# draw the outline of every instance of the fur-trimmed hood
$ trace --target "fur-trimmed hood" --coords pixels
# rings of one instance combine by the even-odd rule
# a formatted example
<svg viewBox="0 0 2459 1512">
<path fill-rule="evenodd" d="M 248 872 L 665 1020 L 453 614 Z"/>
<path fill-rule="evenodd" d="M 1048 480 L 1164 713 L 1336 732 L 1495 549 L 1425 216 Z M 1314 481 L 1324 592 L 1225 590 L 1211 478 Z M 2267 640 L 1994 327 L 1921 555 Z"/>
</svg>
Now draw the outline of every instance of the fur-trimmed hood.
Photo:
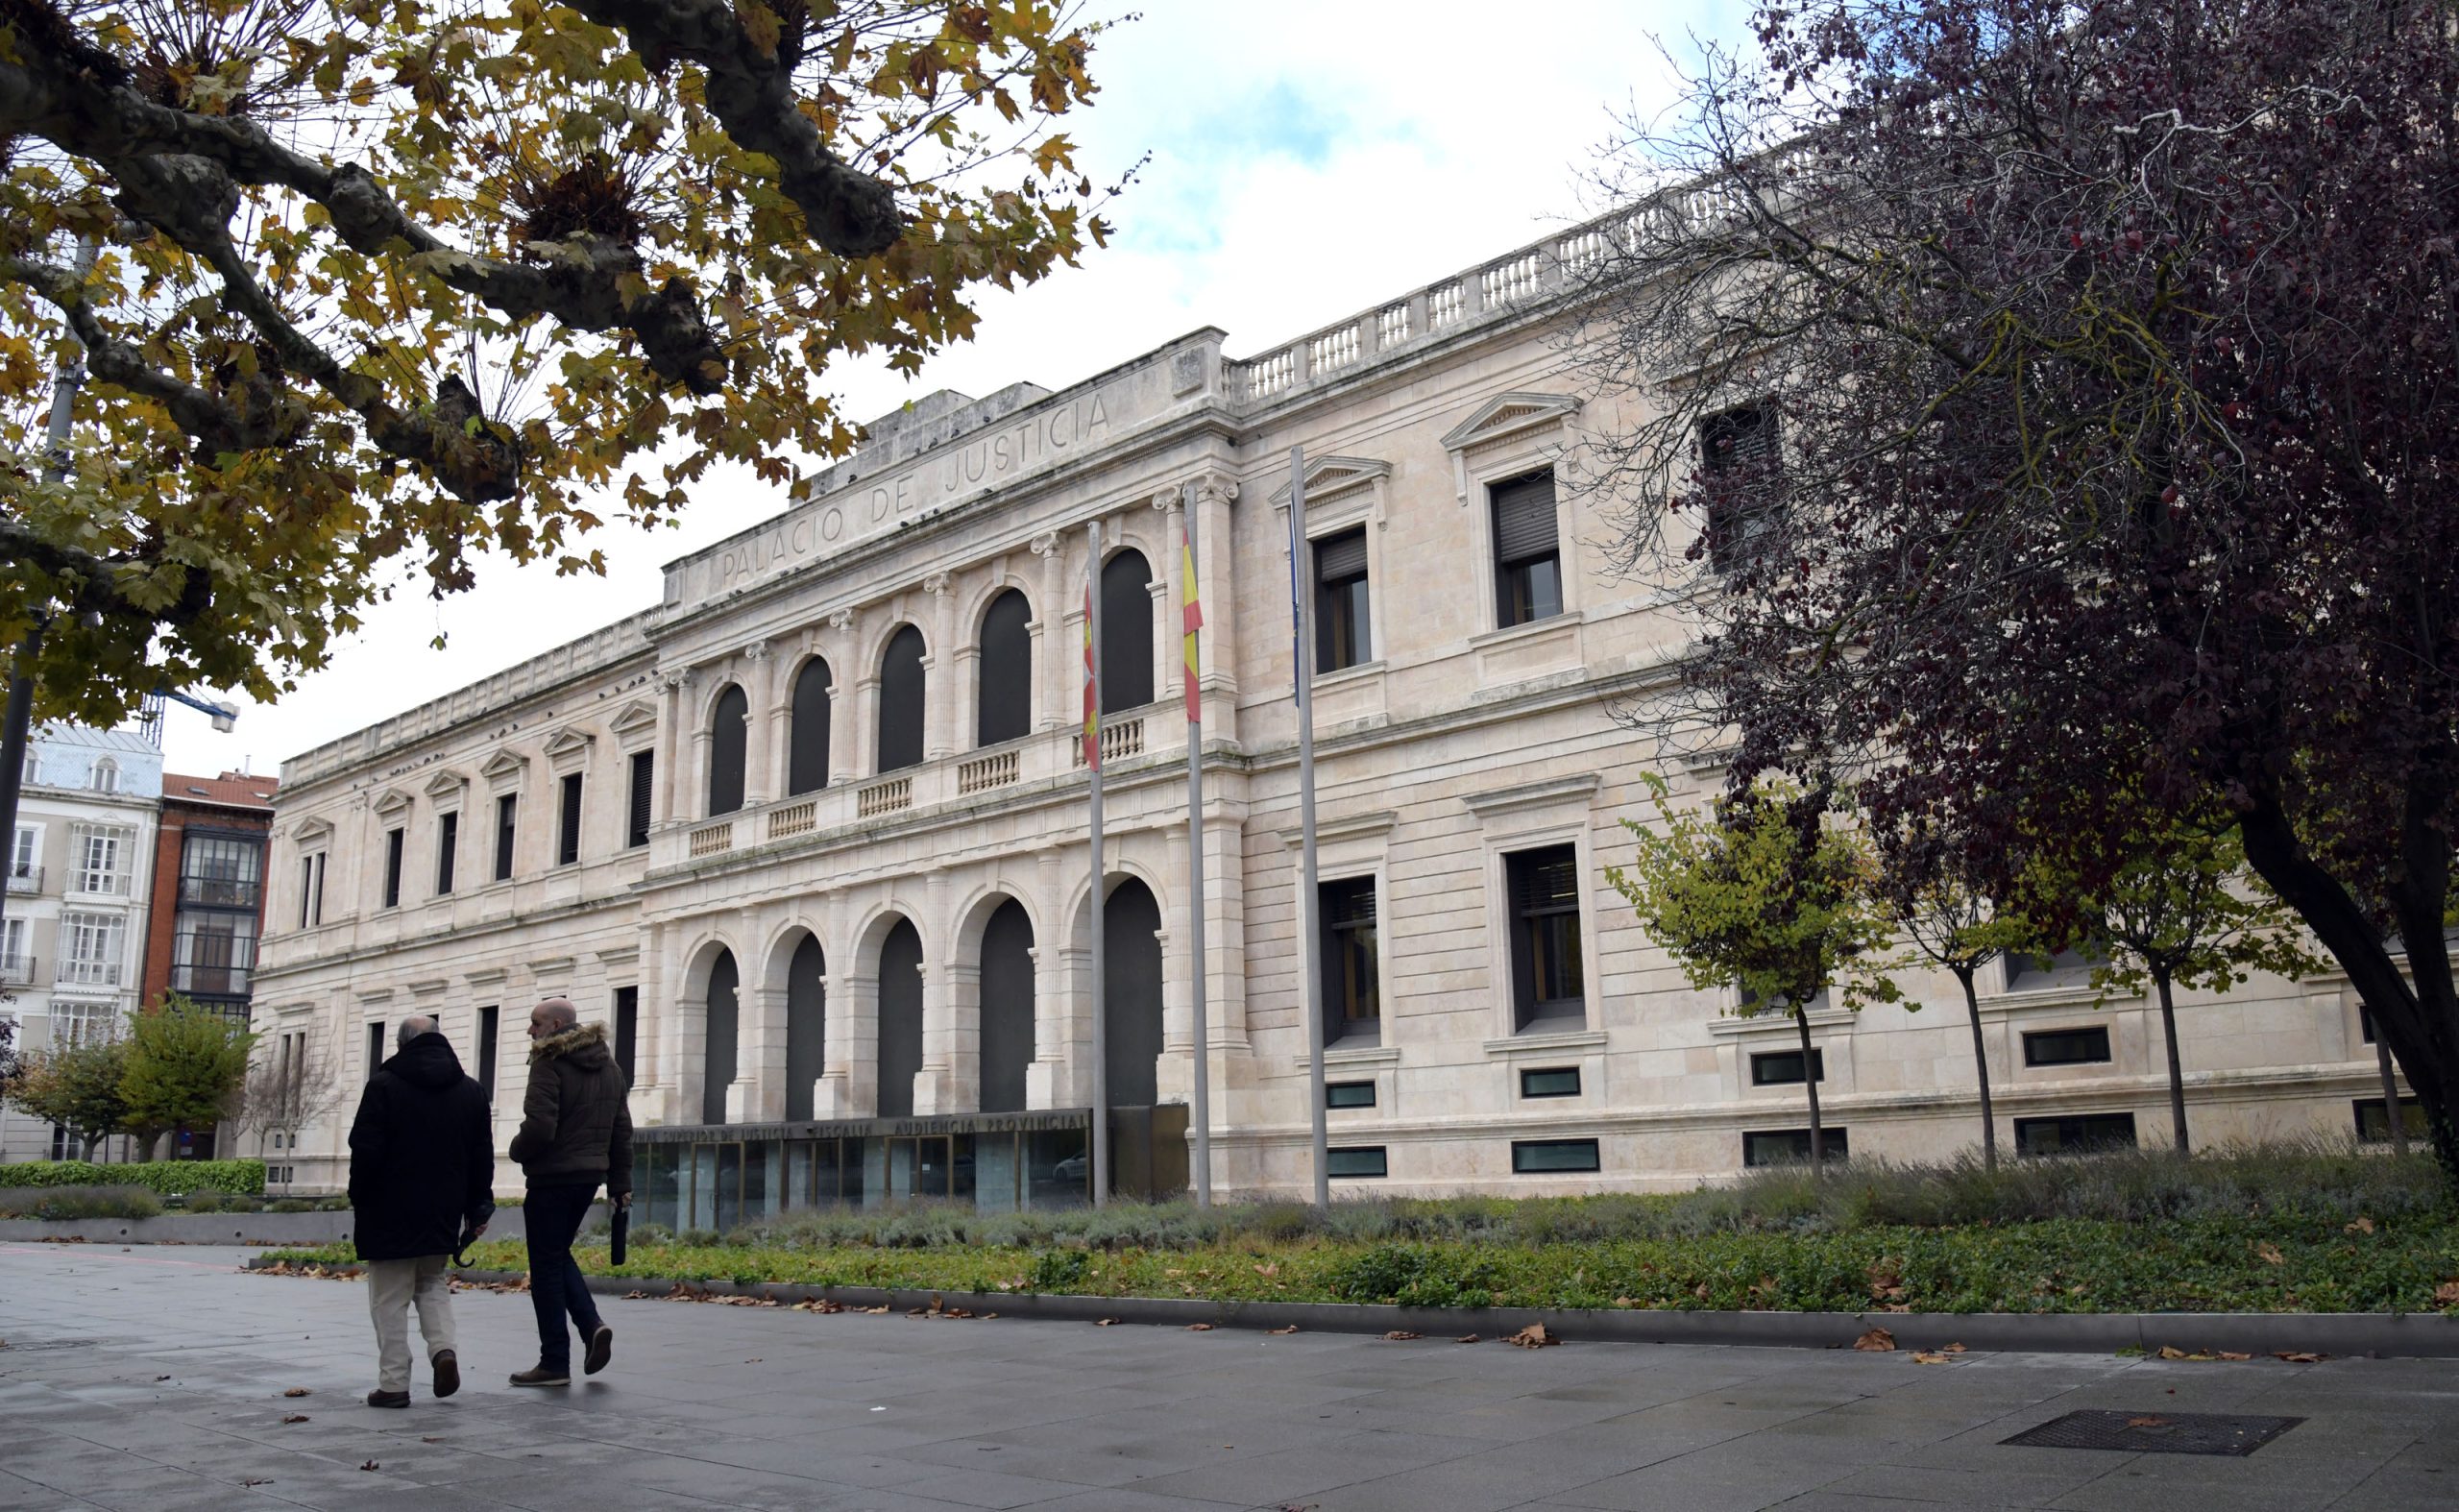
<svg viewBox="0 0 2459 1512">
<path fill-rule="evenodd" d="M 579 1064 L 592 1067 L 611 1061 L 605 1026 L 595 1023 L 583 1023 L 531 1042 L 529 1057 L 532 1063 L 560 1057 L 571 1057 Z"/>
</svg>

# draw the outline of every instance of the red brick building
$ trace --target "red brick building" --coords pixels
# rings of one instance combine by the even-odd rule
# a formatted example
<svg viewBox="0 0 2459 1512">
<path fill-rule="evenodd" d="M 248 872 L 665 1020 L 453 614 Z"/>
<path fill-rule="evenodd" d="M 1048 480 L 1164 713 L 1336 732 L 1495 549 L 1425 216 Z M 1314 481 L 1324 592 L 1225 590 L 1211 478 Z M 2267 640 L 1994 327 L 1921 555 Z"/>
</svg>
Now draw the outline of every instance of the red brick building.
<svg viewBox="0 0 2459 1512">
<path fill-rule="evenodd" d="M 248 1016 L 251 986 L 262 918 L 267 838 L 278 779 L 227 771 L 213 778 L 165 773 L 139 1003 L 152 1004 L 169 989 L 244 1019 Z"/>
</svg>

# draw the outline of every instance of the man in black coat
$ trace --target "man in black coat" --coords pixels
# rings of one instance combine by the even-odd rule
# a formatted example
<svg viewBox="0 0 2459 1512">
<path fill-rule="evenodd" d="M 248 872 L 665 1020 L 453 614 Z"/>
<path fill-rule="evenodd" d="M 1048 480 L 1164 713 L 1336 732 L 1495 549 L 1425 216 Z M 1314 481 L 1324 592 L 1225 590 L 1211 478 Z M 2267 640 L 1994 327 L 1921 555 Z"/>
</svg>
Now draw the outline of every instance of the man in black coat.
<svg viewBox="0 0 2459 1512">
<path fill-rule="evenodd" d="M 607 1044 L 604 1025 L 579 1023 L 575 1005 L 561 997 L 544 1000 L 532 1011 L 528 1032 L 532 1041 L 523 1121 L 510 1146 L 509 1157 L 523 1167 L 525 1179 L 524 1218 L 532 1304 L 541 1337 L 540 1363 L 509 1377 L 514 1386 L 569 1386 L 572 1324 L 585 1342 L 584 1374 L 596 1375 L 609 1364 L 613 1341 L 571 1250 L 601 1183 L 615 1207 L 627 1209 L 631 1200 L 632 1131 L 626 1104 L 627 1084 Z"/>
<path fill-rule="evenodd" d="M 415 1300 L 438 1399 L 451 1396 L 459 1385 L 447 1264 L 466 1227 L 482 1233 L 494 1211 L 491 1119 L 487 1097 L 466 1073 L 433 1017 L 413 1014 L 399 1025 L 397 1053 L 369 1079 L 352 1129 L 349 1194 L 354 1210 L 356 1253 L 367 1269 L 369 1300 L 379 1350 L 378 1385 L 366 1399 L 371 1406 L 399 1408 L 409 1404 L 408 1306 Z"/>
</svg>

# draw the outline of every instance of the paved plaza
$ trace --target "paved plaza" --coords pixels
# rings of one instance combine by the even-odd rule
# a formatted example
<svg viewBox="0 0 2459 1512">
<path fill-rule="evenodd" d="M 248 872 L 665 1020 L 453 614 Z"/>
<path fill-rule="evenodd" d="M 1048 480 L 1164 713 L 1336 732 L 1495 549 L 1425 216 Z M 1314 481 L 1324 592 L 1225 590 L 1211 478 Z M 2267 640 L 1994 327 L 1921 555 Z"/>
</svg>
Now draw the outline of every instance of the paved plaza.
<svg viewBox="0 0 2459 1512">
<path fill-rule="evenodd" d="M 1019 1507 L 1087 1512 L 1510 1508 L 1880 1509 L 1953 1505 L 2076 1508 L 2413 1508 L 2459 1505 L 2459 1367 L 2418 1360 L 2206 1363 L 2047 1354 L 1968 1354 L 1939 1366 L 1900 1354 L 1570 1343 L 1544 1350 L 1424 1340 L 868 1315 L 650 1302 L 607 1303 L 620 1341 L 614 1369 L 567 1392 L 512 1392 L 503 1376 L 534 1361 L 528 1299 L 477 1290 L 458 1296 L 465 1389 L 437 1403 L 421 1368 L 410 1411 L 367 1409 L 374 1359 L 359 1283 L 239 1275 L 237 1250 L 0 1245 L 0 1509 L 107 1508 L 162 1512 L 263 1506 L 450 1512 L 714 1506 L 927 1512 Z M 2273 1414 L 2307 1420 L 2246 1459 L 2004 1446 L 2002 1439 L 2077 1408 Z"/>
</svg>

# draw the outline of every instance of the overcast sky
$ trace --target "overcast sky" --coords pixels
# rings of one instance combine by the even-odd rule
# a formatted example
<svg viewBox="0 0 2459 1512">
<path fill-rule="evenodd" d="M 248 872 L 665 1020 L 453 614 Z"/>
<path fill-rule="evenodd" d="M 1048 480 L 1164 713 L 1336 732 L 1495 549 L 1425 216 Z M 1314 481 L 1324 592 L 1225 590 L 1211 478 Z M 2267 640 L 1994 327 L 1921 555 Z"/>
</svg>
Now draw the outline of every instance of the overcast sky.
<svg viewBox="0 0 2459 1512">
<path fill-rule="evenodd" d="M 1623 0 L 1530 0 L 1518 6 L 1394 0 L 1148 0 L 1143 17 L 1110 33 L 1092 60 L 1101 91 L 1092 108 L 1067 124 L 1095 181 L 1108 183 L 1142 154 L 1151 159 L 1108 217 L 1119 228 L 1108 248 L 1016 295 L 986 294 L 979 338 L 938 356 L 911 383 L 878 369 L 842 368 L 836 378 L 847 413 L 865 420 L 941 387 L 979 396 L 1021 378 L 1059 389 L 1204 325 L 1225 328 L 1231 355 L 1246 356 L 1578 219 L 1591 207 L 1583 183 L 1619 110 L 1664 100 L 1669 85 L 1654 35 L 1687 48 L 1687 34 L 1734 35 L 1741 12 L 1706 4 L 1648 8 Z M 321 671 L 273 706 L 246 705 L 234 734 L 214 735 L 203 716 L 173 708 L 164 742 L 171 770 L 208 773 L 251 762 L 256 772 L 655 602 L 663 565 L 785 508 L 784 494 L 747 477 L 713 477 L 676 530 L 642 531 L 612 524 L 595 535 L 610 564 L 604 578 L 557 578 L 550 568 L 483 564 L 475 590 L 439 605 L 415 590 L 376 610 Z"/>
</svg>

